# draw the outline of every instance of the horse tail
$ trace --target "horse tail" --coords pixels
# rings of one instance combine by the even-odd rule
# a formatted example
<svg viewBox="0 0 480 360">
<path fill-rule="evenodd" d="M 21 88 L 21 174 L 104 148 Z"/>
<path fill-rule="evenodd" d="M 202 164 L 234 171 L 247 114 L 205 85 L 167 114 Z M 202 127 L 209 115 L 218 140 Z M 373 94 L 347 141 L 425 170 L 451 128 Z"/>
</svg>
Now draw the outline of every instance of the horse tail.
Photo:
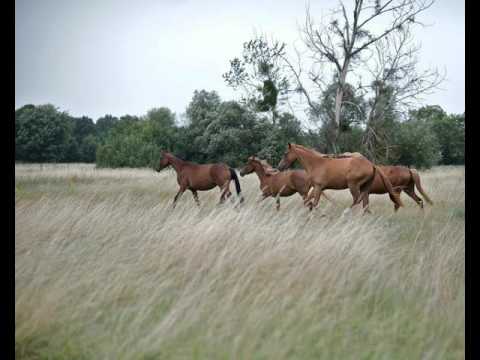
<svg viewBox="0 0 480 360">
<path fill-rule="evenodd" d="M 390 196 L 390 197 L 398 207 L 402 207 L 404 205 L 403 204 L 400 198 L 399 194 L 394 191 L 391 183 L 387 177 L 385 175 L 382 170 L 375 165 L 374 165 L 380 176 L 384 185 L 388 192 Z"/>
<path fill-rule="evenodd" d="M 424 199 L 431 205 L 433 205 L 433 202 L 424 191 L 421 185 L 420 181 L 420 177 L 417 171 L 417 170 L 409 168 L 410 173 L 416 187 Z"/>
<path fill-rule="evenodd" d="M 232 178 L 234 181 L 237 194 L 240 198 L 240 202 L 243 202 L 243 197 L 241 194 L 241 189 L 239 180 L 237 175 L 234 169 L 233 168 L 229 168 L 231 176 L 231 180 Z"/>
</svg>

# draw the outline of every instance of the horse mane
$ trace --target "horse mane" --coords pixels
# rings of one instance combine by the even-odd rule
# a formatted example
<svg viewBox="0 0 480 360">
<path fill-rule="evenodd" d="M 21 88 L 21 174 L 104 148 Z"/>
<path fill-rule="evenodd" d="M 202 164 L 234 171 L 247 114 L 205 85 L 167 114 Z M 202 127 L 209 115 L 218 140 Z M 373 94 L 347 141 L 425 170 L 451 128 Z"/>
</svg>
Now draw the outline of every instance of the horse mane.
<svg viewBox="0 0 480 360">
<path fill-rule="evenodd" d="M 291 144 L 305 151 L 308 151 L 323 158 L 332 159 L 353 158 L 365 158 L 365 156 L 359 152 L 355 152 L 351 153 L 352 152 L 347 152 L 339 154 L 324 154 L 312 148 L 309 148 L 302 145 L 296 144 Z"/>
<path fill-rule="evenodd" d="M 325 157 L 325 154 L 321 153 L 318 151 L 312 148 L 309 148 L 299 144 L 291 144 L 305 151 L 311 152 L 319 156 L 324 157 Z"/>
<path fill-rule="evenodd" d="M 262 159 L 258 159 L 258 160 L 264 168 L 265 172 L 269 175 L 271 174 L 275 174 L 279 172 L 281 172 L 277 169 L 272 167 L 266 160 Z"/>
<path fill-rule="evenodd" d="M 277 172 L 281 172 L 277 169 L 272 167 L 266 160 L 258 158 L 254 156 L 250 159 L 253 161 L 255 161 L 259 163 L 262 167 L 266 176 L 270 176 L 279 173 Z"/>
</svg>

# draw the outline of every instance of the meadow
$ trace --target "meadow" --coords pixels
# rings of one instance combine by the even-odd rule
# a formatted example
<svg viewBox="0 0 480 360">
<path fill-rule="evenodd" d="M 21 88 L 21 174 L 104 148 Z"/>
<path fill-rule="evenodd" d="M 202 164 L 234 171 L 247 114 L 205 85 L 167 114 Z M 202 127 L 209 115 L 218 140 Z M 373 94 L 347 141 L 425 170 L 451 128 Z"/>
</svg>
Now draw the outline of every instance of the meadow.
<svg viewBox="0 0 480 360">
<path fill-rule="evenodd" d="M 465 355 L 465 227 L 465 167 L 437 167 L 420 173 L 423 187 L 435 204 L 422 211 L 407 195 L 401 194 L 404 206 L 395 214 L 387 195 L 371 195 L 371 215 L 342 216 L 343 210 L 352 203 L 349 191 L 327 191 L 336 204 L 321 199 L 317 209 L 310 213 L 303 206 L 299 195 L 281 199 L 281 211 L 276 211 L 273 198 L 260 202 L 260 191 L 255 173 L 240 179 L 245 202 L 239 207 L 229 202 L 218 206 L 219 191 L 199 192 L 201 206 L 197 207 L 189 190 L 181 197 L 175 209 L 170 208 L 177 189 L 175 173 L 170 169 L 157 173 L 150 169 L 99 169 L 87 164 L 54 165 L 22 164 L 15 167 L 15 351 L 17 359 L 405 359 L 463 359 Z"/>
</svg>

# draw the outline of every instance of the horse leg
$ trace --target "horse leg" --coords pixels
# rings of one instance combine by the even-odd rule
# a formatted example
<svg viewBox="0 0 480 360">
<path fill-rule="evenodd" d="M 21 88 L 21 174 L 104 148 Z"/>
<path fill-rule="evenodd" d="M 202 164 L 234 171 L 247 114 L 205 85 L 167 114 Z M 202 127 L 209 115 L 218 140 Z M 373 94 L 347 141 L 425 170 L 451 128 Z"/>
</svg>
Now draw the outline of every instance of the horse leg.
<svg viewBox="0 0 480 360">
<path fill-rule="evenodd" d="M 174 198 L 174 200 L 172 206 L 174 208 L 175 208 L 177 200 L 178 200 L 181 195 L 185 192 L 186 188 L 186 187 L 181 186 L 179 190 Z"/>
<path fill-rule="evenodd" d="M 404 189 L 405 193 L 413 199 L 420 207 L 423 211 L 424 207 L 423 200 L 418 196 L 416 194 L 414 190 L 409 188 L 408 189 Z"/>
<path fill-rule="evenodd" d="M 282 186 L 281 188 L 276 195 L 276 203 L 277 205 L 276 208 L 278 212 L 280 209 L 280 198 L 281 194 L 284 190 L 286 187 L 286 185 Z"/>
<path fill-rule="evenodd" d="M 266 199 L 266 198 L 270 197 L 270 195 L 265 193 L 262 193 L 262 197 L 259 199 L 257 203 L 259 203 Z"/>
<path fill-rule="evenodd" d="M 390 200 L 394 203 L 394 210 L 395 212 L 398 211 L 399 207 L 396 202 L 394 197 L 390 194 L 389 195 Z M 400 196 L 402 190 L 398 188 L 394 188 L 394 192 L 399 196 Z"/>
<path fill-rule="evenodd" d="M 322 194 L 322 190 L 321 186 L 317 185 L 315 185 L 314 188 L 314 199 L 312 203 L 312 207 L 316 207 L 318 205 L 320 198 Z"/>
<path fill-rule="evenodd" d="M 307 200 L 308 194 L 303 194 L 305 195 L 301 195 L 301 196 L 303 200 L 304 206 L 308 206 L 310 212 L 311 210 L 312 212 L 313 207 L 312 203 L 308 203 L 307 205 Z"/>
<path fill-rule="evenodd" d="M 359 199 L 361 191 L 360 190 L 360 185 L 359 187 L 358 183 L 355 183 L 349 182 L 348 185 L 350 191 L 353 198 L 353 202 L 351 206 L 351 208 L 352 208 L 359 203 Z"/>
<path fill-rule="evenodd" d="M 314 197 L 314 186 L 313 188 L 312 186 L 311 191 L 310 190 L 305 194 L 304 199 L 304 204 L 305 206 L 311 202 L 311 201 Z"/>
<path fill-rule="evenodd" d="M 365 196 L 363 200 L 363 204 L 364 214 L 367 213 L 371 214 L 372 213 L 369 208 L 369 196 Z"/>
<path fill-rule="evenodd" d="M 222 193 L 221 191 L 221 195 L 220 199 L 219 204 L 223 204 L 225 200 L 227 192 L 229 192 L 228 186 L 229 188 L 229 182 L 231 181 L 227 181 L 221 188 L 220 186 Z"/>
<path fill-rule="evenodd" d="M 197 206 L 200 206 L 200 204 L 197 191 L 195 190 L 190 189 L 194 198 L 195 202 L 196 202 Z"/>
</svg>

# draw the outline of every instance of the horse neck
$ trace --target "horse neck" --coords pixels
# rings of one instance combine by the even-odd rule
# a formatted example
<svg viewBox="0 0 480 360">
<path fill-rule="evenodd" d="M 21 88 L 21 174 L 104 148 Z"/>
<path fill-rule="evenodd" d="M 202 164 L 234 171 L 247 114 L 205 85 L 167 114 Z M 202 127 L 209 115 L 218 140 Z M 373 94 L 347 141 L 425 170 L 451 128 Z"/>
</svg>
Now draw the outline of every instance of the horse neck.
<svg viewBox="0 0 480 360">
<path fill-rule="evenodd" d="M 169 156 L 169 160 L 172 166 L 178 174 L 181 170 L 182 170 L 186 162 L 170 154 Z"/>
<path fill-rule="evenodd" d="M 266 179 L 266 173 L 264 168 L 262 164 L 258 162 L 254 161 L 253 161 L 252 165 L 253 165 L 254 170 L 258 177 L 261 182 L 265 181 Z"/>
<path fill-rule="evenodd" d="M 312 171 L 315 162 L 320 163 L 324 162 L 325 160 L 312 151 L 303 148 L 295 147 L 295 151 L 297 155 L 297 158 L 300 163 L 306 171 L 308 173 Z"/>
</svg>

